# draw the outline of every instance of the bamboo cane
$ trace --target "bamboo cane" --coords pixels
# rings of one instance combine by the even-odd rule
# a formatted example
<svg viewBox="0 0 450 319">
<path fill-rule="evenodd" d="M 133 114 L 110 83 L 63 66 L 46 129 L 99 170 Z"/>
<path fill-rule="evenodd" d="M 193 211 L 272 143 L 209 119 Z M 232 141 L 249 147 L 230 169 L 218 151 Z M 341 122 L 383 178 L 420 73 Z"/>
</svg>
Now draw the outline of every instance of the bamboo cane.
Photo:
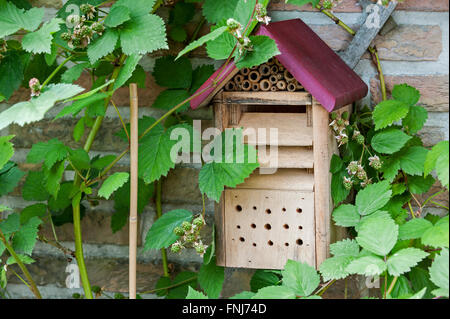
<svg viewBox="0 0 450 319">
<path fill-rule="evenodd" d="M 138 182 L 138 102 L 137 85 L 133 82 L 130 86 L 130 198 L 129 237 L 129 299 L 136 299 L 136 267 L 137 245 L 137 216 Z"/>
<path fill-rule="evenodd" d="M 242 82 L 242 90 L 245 91 L 250 91 L 252 87 L 252 83 L 248 80 L 246 80 Z"/>
<path fill-rule="evenodd" d="M 260 87 L 259 83 L 252 83 L 252 91 L 256 91 L 254 92 L 260 91 Z"/>
<path fill-rule="evenodd" d="M 248 76 L 249 72 L 250 74 L 250 69 L 248 68 L 244 68 L 240 70 L 240 74 L 244 76 Z"/>
<path fill-rule="evenodd" d="M 278 80 L 277 76 L 275 75 L 271 75 L 269 78 L 270 83 L 272 84 L 276 84 L 276 83 Z"/>
<path fill-rule="evenodd" d="M 260 90 L 263 91 L 269 91 L 271 89 L 272 85 L 270 81 L 266 79 L 262 80 L 259 84 Z"/>
<path fill-rule="evenodd" d="M 284 77 L 288 83 L 289 82 L 290 82 L 295 80 L 294 76 L 287 70 L 285 70 L 284 73 Z"/>
<path fill-rule="evenodd" d="M 283 80 L 279 81 L 277 83 L 277 88 L 281 91 L 287 90 L 286 89 L 287 85 L 285 81 Z"/>
<path fill-rule="evenodd" d="M 271 66 L 270 70 L 271 74 L 275 75 L 278 74 L 279 70 L 279 67 L 275 65 L 274 65 L 272 66 Z"/>
<path fill-rule="evenodd" d="M 295 82 L 290 82 L 287 86 L 287 90 L 290 92 L 295 92 L 297 89 L 297 84 L 296 86 Z"/>
<path fill-rule="evenodd" d="M 249 81 L 253 83 L 259 82 L 259 81 L 261 78 L 261 73 L 257 71 L 254 71 L 250 72 L 250 73 L 248 77 Z"/>
<path fill-rule="evenodd" d="M 266 65 L 268 64 L 264 64 L 259 67 L 259 72 L 261 76 L 269 76 L 271 74 L 271 70 L 270 66 Z"/>
<path fill-rule="evenodd" d="M 229 81 L 225 86 L 225 90 L 228 91 L 236 91 L 236 85 L 233 81 Z"/>
<path fill-rule="evenodd" d="M 239 74 L 235 76 L 234 80 L 237 85 L 242 84 L 242 83 L 245 79 L 243 75 Z"/>
<path fill-rule="evenodd" d="M 270 91 L 275 92 L 277 91 L 277 89 L 276 85 L 275 85 L 271 87 Z"/>
</svg>

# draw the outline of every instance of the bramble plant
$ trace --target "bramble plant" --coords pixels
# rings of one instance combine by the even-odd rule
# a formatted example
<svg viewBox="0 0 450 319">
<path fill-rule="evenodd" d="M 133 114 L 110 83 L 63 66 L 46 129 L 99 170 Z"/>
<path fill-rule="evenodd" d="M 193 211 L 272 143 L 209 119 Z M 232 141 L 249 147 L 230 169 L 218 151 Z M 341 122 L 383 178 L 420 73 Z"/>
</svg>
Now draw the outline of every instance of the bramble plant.
<svg viewBox="0 0 450 319">
<path fill-rule="evenodd" d="M 33 203 L 19 212 L 0 205 L 0 212 L 10 213 L 5 219 L 0 219 L 0 295 L 8 298 L 6 273 L 11 271 L 40 299 L 41 295 L 26 266 L 33 261 L 31 255 L 37 240 L 55 247 L 69 258 L 77 258 L 84 294 L 73 297 L 90 299 L 107 295 L 99 288 L 90 284 L 84 260 L 81 221 L 88 206 L 96 206 L 101 199 L 113 199 L 115 212 L 110 223 L 114 233 L 127 224 L 130 202 L 130 182 L 128 172 L 110 172 L 129 151 L 128 147 L 118 155 L 94 156 L 90 150 L 99 132 L 108 107 L 113 106 L 123 127 L 117 136 L 129 143 L 129 126 L 124 122 L 113 98 L 114 91 L 133 83 L 145 88 L 145 72 L 139 62 L 143 56 L 168 47 L 167 37 L 188 45 L 176 56 L 166 56 L 156 59 L 153 75 L 157 84 L 165 88 L 156 98 L 153 107 L 167 111 L 161 118 L 143 117 L 139 119 L 139 178 L 138 213 L 154 198 L 157 219 L 147 234 L 143 250 L 161 249 L 164 274 L 151 292 L 167 298 L 219 298 L 224 281 L 224 268 L 216 266 L 214 240 L 208 245 L 202 241 L 201 231 L 205 225 L 205 196 L 218 202 L 225 187 L 236 187 L 258 167 L 258 162 L 237 162 L 234 149 L 244 148 L 245 158 L 256 149 L 247 145 L 234 145 L 231 161 L 209 161 L 202 164 L 199 176 L 199 187 L 202 194 L 202 213 L 180 209 L 162 213 L 162 180 L 176 164 L 170 153 L 177 141 L 170 138 L 176 128 L 185 128 L 194 135 L 193 120 L 185 113 L 191 100 L 217 85 L 225 75 L 220 73 L 207 88 L 198 89 L 215 71 L 210 64 L 194 68 L 186 55 L 205 44 L 209 58 L 234 63 L 239 68 L 258 66 L 279 54 L 275 41 L 268 37 L 251 35 L 258 23 L 271 23 L 266 8 L 270 0 L 203 0 L 203 17 L 189 40 L 185 25 L 193 19 L 197 0 L 172 1 L 154 0 L 70 0 L 49 20 L 44 22 L 44 8 L 34 8 L 25 1 L 0 1 L 0 102 L 9 100 L 20 87 L 30 88 L 30 99 L 15 104 L 0 113 L 0 130 L 13 123 L 23 125 L 42 120 L 55 105 L 64 104 L 55 118 L 78 117 L 72 136 L 78 147 L 71 148 L 56 138 L 34 144 L 27 156 L 27 163 L 39 165 L 40 169 L 25 173 L 12 161 L 14 136 L 0 136 L 0 196 L 11 193 L 25 175 L 22 198 Z M 319 298 L 334 281 L 355 274 L 383 277 L 382 297 L 389 298 L 448 297 L 448 217 L 424 216 L 423 209 L 434 202 L 435 194 L 421 203 L 416 196 L 427 192 L 436 180 L 430 174 L 434 169 L 439 180 L 448 190 L 448 142 L 441 142 L 428 151 L 416 135 L 427 119 L 426 110 L 417 105 L 420 93 L 404 84 L 393 89 L 393 100 L 383 101 L 373 111 L 366 109 L 352 114 L 332 115 L 331 125 L 336 132 L 342 155 L 333 157 L 331 165 L 333 199 L 336 207 L 332 217 L 337 225 L 352 228 L 355 239 L 346 239 L 329 247 L 333 256 L 321 265 L 320 270 L 324 283 L 320 288 L 320 274 L 310 266 L 290 260 L 282 272 L 257 270 L 251 282 L 252 292 L 243 292 L 233 298 Z M 191 247 L 204 258 L 199 273 L 183 272 L 170 279 L 166 251 L 168 247 L 175 253 Z M 45 222 L 53 228 L 70 222 L 74 225 L 75 252 L 65 247 L 56 238 L 46 238 L 37 232 Z M 301 6 L 308 3 L 335 20 L 330 11 L 339 1 L 285 0 L 289 3 Z M 92 78 L 92 86 L 87 88 L 74 84 L 85 72 Z M 157 10 L 164 5 L 170 11 L 167 26 Z M 200 30 L 205 21 L 211 24 L 211 32 L 199 38 Z M 16 273 L 10 265 L 17 263 L 22 273 Z M 74 177 L 68 180 L 62 178 L 70 171 Z M 349 33 L 351 28 L 338 21 Z M 220 134 L 219 143 L 226 138 Z M 125 298 L 118 293 L 115 298 Z"/>
</svg>

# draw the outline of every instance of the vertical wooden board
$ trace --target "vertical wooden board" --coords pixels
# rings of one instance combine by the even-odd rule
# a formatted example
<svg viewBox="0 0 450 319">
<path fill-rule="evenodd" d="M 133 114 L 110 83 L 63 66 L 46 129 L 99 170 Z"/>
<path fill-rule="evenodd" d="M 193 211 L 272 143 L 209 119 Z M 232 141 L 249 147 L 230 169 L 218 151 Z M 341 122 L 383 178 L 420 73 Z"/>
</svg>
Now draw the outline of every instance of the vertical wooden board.
<svg viewBox="0 0 450 319">
<path fill-rule="evenodd" d="M 233 267 L 268 269 L 283 269 L 288 259 L 298 260 L 315 266 L 315 240 L 314 217 L 314 192 L 269 190 L 237 189 L 226 189 L 225 194 L 225 209 L 226 267 Z"/>
<path fill-rule="evenodd" d="M 219 202 L 220 203 L 215 203 L 215 217 L 214 215 L 215 223 L 215 237 L 211 240 L 215 240 L 215 244 L 216 264 L 220 266 L 226 266 L 226 246 L 225 231 L 224 233 L 225 227 L 225 216 L 224 211 L 225 193 L 224 191 Z"/>
</svg>

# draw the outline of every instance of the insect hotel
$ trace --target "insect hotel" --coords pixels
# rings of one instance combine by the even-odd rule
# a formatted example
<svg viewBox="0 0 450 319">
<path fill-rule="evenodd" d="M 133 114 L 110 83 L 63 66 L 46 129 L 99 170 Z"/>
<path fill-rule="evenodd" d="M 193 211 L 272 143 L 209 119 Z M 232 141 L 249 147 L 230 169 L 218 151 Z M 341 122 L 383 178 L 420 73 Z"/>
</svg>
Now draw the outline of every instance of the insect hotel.
<svg viewBox="0 0 450 319">
<path fill-rule="evenodd" d="M 258 169 L 242 184 L 234 188 L 226 188 L 215 210 L 217 264 L 222 266 L 267 269 L 282 269 L 288 259 L 298 260 L 317 267 L 328 257 L 330 243 L 337 239 L 331 224 L 332 202 L 330 188 L 331 181 L 330 160 L 333 154 L 338 152 L 337 144 L 329 126 L 329 111 L 351 111 L 352 103 L 366 96 L 368 88 L 355 72 L 300 19 L 262 25 L 256 34 L 269 36 L 275 40 L 281 54 L 267 63 L 251 69 L 238 70 L 233 63 L 220 68 L 199 90 L 203 89 L 220 74 L 224 74 L 223 81 L 191 102 L 191 108 L 210 105 L 214 107 L 215 126 L 221 130 L 229 128 L 265 128 L 268 133 L 271 128 L 278 128 L 278 162 L 276 167 L 272 167 L 264 161 L 264 156 L 257 156 L 262 168 L 277 168 L 275 174 L 264 174 Z"/>
</svg>

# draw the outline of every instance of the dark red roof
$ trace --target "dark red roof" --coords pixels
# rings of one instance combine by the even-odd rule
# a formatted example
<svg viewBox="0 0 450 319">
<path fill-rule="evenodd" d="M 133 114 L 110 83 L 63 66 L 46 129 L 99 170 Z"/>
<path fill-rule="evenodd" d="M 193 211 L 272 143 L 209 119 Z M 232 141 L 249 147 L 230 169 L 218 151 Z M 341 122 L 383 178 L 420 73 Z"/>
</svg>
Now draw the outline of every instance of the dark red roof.
<svg viewBox="0 0 450 319">
<path fill-rule="evenodd" d="M 364 97 L 368 91 L 368 87 L 352 69 L 312 30 L 300 19 L 283 21 L 260 26 L 257 35 L 266 35 L 275 40 L 281 54 L 276 57 L 303 86 L 316 99 L 330 112 L 335 109 L 347 105 Z M 213 92 L 217 91 L 217 87 L 208 90 L 191 101 L 191 107 L 195 109 L 211 99 Z M 225 70 L 222 82 L 217 85 L 222 86 L 226 84 L 225 80 L 228 74 L 234 72 L 236 68 L 234 64 L 229 64 Z M 220 67 L 204 84 L 199 91 L 209 86 L 224 67 Z"/>
</svg>

